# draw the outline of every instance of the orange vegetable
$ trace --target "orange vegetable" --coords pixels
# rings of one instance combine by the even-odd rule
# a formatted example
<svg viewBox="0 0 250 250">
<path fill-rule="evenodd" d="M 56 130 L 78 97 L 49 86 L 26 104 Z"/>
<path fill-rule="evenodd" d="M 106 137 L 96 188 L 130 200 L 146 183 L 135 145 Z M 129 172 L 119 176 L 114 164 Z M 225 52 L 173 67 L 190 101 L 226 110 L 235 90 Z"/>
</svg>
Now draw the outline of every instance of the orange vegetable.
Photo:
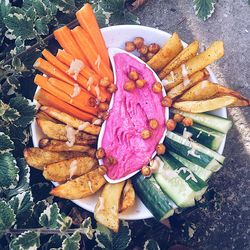
<svg viewBox="0 0 250 250">
<path fill-rule="evenodd" d="M 106 65 L 109 66 L 109 60 L 107 48 L 98 24 L 94 13 L 90 4 L 86 3 L 80 10 L 76 12 L 76 16 L 82 28 L 87 31 L 97 49 L 97 52 L 101 57 Z"/>
</svg>

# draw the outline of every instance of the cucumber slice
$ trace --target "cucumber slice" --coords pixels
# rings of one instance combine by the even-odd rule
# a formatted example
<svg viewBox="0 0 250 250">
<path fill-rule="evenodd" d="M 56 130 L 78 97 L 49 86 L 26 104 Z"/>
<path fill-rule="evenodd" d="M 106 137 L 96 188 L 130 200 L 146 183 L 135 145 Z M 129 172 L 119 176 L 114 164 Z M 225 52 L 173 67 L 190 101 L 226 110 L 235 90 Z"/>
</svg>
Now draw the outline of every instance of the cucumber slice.
<svg viewBox="0 0 250 250">
<path fill-rule="evenodd" d="M 146 178 L 140 173 L 137 174 L 137 175 L 133 177 L 133 185 L 135 189 L 136 193 L 140 198 L 144 204 L 149 210 L 157 220 L 163 220 L 169 217 L 174 214 L 174 209 L 177 208 L 176 204 L 165 194 L 163 192 L 153 176 Z"/>
<path fill-rule="evenodd" d="M 176 132 L 183 135 L 184 129 L 192 134 L 192 139 L 197 142 L 213 150 L 217 150 L 220 146 L 225 136 L 226 135 L 222 133 L 214 130 L 214 129 L 209 128 L 198 124 L 194 124 L 193 126 L 186 127 L 183 124 L 179 123 L 178 122 L 176 128 L 174 132 Z"/>
<path fill-rule="evenodd" d="M 195 193 L 190 187 L 172 168 L 169 163 L 165 161 L 161 161 L 161 165 L 159 169 L 154 175 L 155 178 L 157 182 L 163 191 L 180 207 L 187 207 L 194 206 L 195 204 Z"/>
<path fill-rule="evenodd" d="M 181 111 L 176 109 L 171 109 L 171 112 L 176 113 L 178 113 L 186 117 L 188 117 L 192 119 L 193 121 L 197 123 L 205 126 L 215 130 L 226 134 L 231 128 L 233 124 L 233 123 L 231 120 L 213 115 L 205 113 L 199 114 L 190 113 Z"/>
<path fill-rule="evenodd" d="M 211 171 L 201 167 L 198 165 L 177 154 L 172 151 L 168 151 L 174 158 L 180 162 L 186 167 L 188 168 L 195 174 L 204 181 L 206 181 L 211 177 L 212 173 Z"/>
</svg>

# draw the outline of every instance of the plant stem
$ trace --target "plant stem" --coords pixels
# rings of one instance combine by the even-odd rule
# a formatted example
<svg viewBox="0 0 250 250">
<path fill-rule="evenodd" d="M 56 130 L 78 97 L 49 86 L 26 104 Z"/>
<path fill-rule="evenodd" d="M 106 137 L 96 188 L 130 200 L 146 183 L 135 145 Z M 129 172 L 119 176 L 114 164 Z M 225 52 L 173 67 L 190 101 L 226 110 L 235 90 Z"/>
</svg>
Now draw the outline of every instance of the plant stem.
<svg viewBox="0 0 250 250">
<path fill-rule="evenodd" d="M 46 235 L 53 234 L 73 234 L 77 229 L 66 229 L 66 230 L 62 232 L 58 229 L 40 228 L 28 228 L 24 229 L 16 229 L 0 230 L 0 233 L 9 234 L 20 234 L 26 231 L 30 231 L 39 233 L 40 234 L 48 234 Z"/>
</svg>

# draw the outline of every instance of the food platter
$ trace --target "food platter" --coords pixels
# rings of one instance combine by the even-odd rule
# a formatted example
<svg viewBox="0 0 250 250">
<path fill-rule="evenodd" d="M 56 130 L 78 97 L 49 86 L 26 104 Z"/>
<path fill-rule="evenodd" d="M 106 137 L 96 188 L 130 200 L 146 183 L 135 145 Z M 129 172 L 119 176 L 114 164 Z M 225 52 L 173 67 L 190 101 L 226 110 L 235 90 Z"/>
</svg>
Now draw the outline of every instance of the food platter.
<svg viewBox="0 0 250 250">
<path fill-rule="evenodd" d="M 157 42 L 161 46 L 165 45 L 163 44 L 172 36 L 168 33 L 152 28 L 142 26 L 132 25 L 122 25 L 120 26 L 114 26 L 101 29 L 105 41 L 108 48 L 119 48 L 124 49 L 124 42 L 127 41 L 133 40 L 133 38 L 139 36 L 144 37 L 146 44 Z M 122 219 L 131 220 L 144 219 L 153 217 L 149 211 L 143 204 L 137 196 L 136 200 L 135 205 L 131 208 L 118 215 Z M 100 192 L 98 192 L 91 196 L 78 200 L 73 200 L 74 203 L 87 210 L 93 213 Z M 34 146 L 37 147 L 40 140 L 43 136 L 42 132 L 34 120 L 31 126 L 32 135 L 33 141 Z M 227 116 L 226 112 L 226 108 L 223 108 L 210 113 L 226 118 Z M 216 78 L 212 71 L 208 68 L 210 75 L 209 81 L 213 82 L 217 82 Z M 219 153 L 222 153 L 224 148 L 225 142 L 225 137 L 218 150 Z M 186 48 L 187 44 L 183 42 L 183 46 Z M 58 183 L 53 182 L 54 185 L 58 185 Z"/>
</svg>

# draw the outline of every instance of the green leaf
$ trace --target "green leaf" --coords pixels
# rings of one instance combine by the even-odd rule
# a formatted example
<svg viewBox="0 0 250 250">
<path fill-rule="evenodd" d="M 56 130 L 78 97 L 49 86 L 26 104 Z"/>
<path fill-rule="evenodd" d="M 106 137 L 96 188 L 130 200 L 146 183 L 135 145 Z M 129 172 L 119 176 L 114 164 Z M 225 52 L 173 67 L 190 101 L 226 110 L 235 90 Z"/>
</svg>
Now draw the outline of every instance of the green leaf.
<svg viewBox="0 0 250 250">
<path fill-rule="evenodd" d="M 10 138 L 7 134 L 6 136 L 3 132 L 0 132 L 0 152 L 1 154 L 12 151 L 14 148 L 14 143 Z"/>
<path fill-rule="evenodd" d="M 112 250 L 113 249 L 112 240 L 112 232 L 108 228 L 104 226 L 99 223 L 97 223 L 97 226 L 95 234 L 95 239 L 97 243 L 97 246 L 103 249 L 108 249 Z"/>
<path fill-rule="evenodd" d="M 80 244 L 81 236 L 79 232 L 77 231 L 75 232 L 70 236 L 63 240 L 62 246 L 62 250 L 70 250 L 74 249 L 75 250 L 80 249 Z"/>
<path fill-rule="evenodd" d="M 16 220 L 16 218 L 13 210 L 10 206 L 10 205 L 5 202 L 4 200 L 0 200 L 0 232 L 5 230 L 11 228 L 14 224 Z"/>
<path fill-rule="evenodd" d="M 10 106 L 4 103 L 0 100 L 0 118 L 5 121 L 7 122 L 11 122 L 17 120 L 20 115 L 18 111 L 14 109 L 10 108 Z"/>
<path fill-rule="evenodd" d="M 12 95 L 16 93 L 18 89 L 19 91 L 20 87 L 20 83 L 19 80 L 14 76 L 12 75 L 8 77 L 7 77 L 6 81 L 8 84 L 9 88 L 7 94 L 8 95 Z"/>
<path fill-rule="evenodd" d="M 155 240 L 150 239 L 148 240 L 144 243 L 143 250 L 160 250 L 160 248 L 158 244 Z"/>
<path fill-rule="evenodd" d="M 90 217 L 89 217 L 85 219 L 80 226 L 80 232 L 86 236 L 87 238 L 91 240 L 92 238 L 93 240 L 93 234 L 95 230 L 92 228 L 91 219 Z"/>
<path fill-rule="evenodd" d="M 39 218 L 39 224 L 44 227 L 49 228 L 58 228 L 58 221 L 57 223 L 59 213 L 59 209 L 56 203 L 54 203 L 54 204 L 47 207 L 41 214 Z"/>
<path fill-rule="evenodd" d="M 18 180 L 18 174 L 19 170 L 17 166 L 16 161 L 12 154 L 8 153 L 3 153 L 5 154 L 0 154 L 0 186 L 3 188 L 12 188 L 16 187 Z"/>
<path fill-rule="evenodd" d="M 43 249 L 45 250 L 46 249 L 50 250 L 55 249 L 53 250 L 59 249 L 57 250 L 61 249 L 62 243 L 65 238 L 65 236 L 61 235 L 53 234 L 55 235 L 53 235 L 49 238 L 48 242 L 47 242 L 43 245 Z"/>
<path fill-rule="evenodd" d="M 11 198 L 11 199 L 9 202 L 10 205 L 14 211 L 14 212 L 16 215 L 17 226 L 19 227 L 24 225 L 24 223 L 28 220 L 32 213 L 33 203 L 33 199 L 30 191 L 26 191 L 21 193 L 20 193 L 17 195 Z"/>
<path fill-rule="evenodd" d="M 75 1 L 73 0 L 54 0 L 53 3 L 55 4 L 59 11 L 64 12 L 62 13 L 66 13 L 68 14 L 72 12 L 75 12 L 77 9 L 75 5 Z"/>
<path fill-rule="evenodd" d="M 3 23 L 4 16 L 5 18 L 8 14 L 10 10 L 11 5 L 9 4 L 9 0 L 0 0 L 0 28 L 2 29 L 4 26 L 4 21 Z"/>
<path fill-rule="evenodd" d="M 215 0 L 193 0 L 193 7 L 194 5 L 195 15 L 196 15 L 201 19 L 204 21 L 211 17 L 215 10 L 215 6 L 216 2 Z"/>
<path fill-rule="evenodd" d="M 140 24 L 140 21 L 138 17 L 131 12 L 127 11 L 125 11 L 124 16 L 124 23 L 133 24 Z"/>
<path fill-rule="evenodd" d="M 10 244 L 10 249 L 13 250 L 28 249 L 26 250 L 38 249 L 40 246 L 40 236 L 37 232 L 27 231 L 17 237 L 12 240 Z"/>
<path fill-rule="evenodd" d="M 57 223 L 60 231 L 62 232 L 68 229 L 68 227 L 69 229 L 72 223 L 72 218 L 68 216 L 66 216 L 62 214 L 58 214 Z"/>
<path fill-rule="evenodd" d="M 47 35 L 49 33 L 49 29 L 47 24 L 47 20 L 46 16 L 44 17 L 42 17 L 36 20 L 35 22 L 35 26 L 37 31 L 39 35 Z"/>
</svg>

